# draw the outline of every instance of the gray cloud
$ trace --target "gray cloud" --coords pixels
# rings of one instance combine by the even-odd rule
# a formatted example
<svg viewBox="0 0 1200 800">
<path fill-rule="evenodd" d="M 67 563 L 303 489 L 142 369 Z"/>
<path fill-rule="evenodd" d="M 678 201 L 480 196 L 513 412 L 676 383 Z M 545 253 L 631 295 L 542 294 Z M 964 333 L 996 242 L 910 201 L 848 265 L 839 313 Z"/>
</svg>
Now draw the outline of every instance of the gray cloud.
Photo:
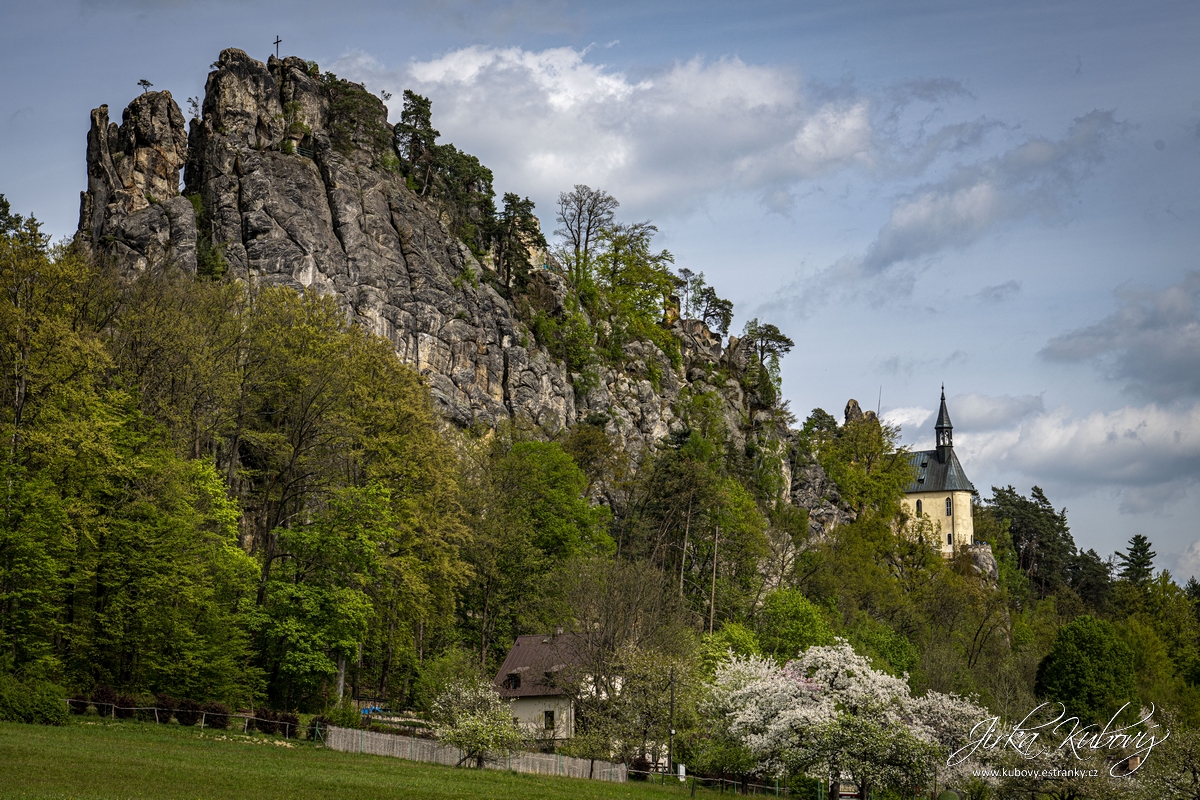
<svg viewBox="0 0 1200 800">
<path fill-rule="evenodd" d="M 972 393 L 953 397 L 949 402 L 952 409 L 952 419 L 957 429 L 970 430 L 992 430 L 1013 424 L 1033 414 L 1044 412 L 1043 396 L 1037 395 L 1013 396 L 1009 395 L 994 396 Z"/>
<path fill-rule="evenodd" d="M 1200 403 L 1179 409 L 1152 404 L 1142 407 L 1129 407 L 1077 417 L 1066 408 L 1034 413 L 1015 423 L 995 430 L 967 433 L 954 439 L 963 461 L 981 472 L 1016 470 L 1036 482 L 1066 484 L 1084 491 L 1115 488 L 1121 496 L 1121 511 L 1138 513 L 1158 507 L 1192 490 L 1200 479 Z"/>
<path fill-rule="evenodd" d="M 956 349 L 946 356 L 938 358 L 919 358 L 898 354 L 876 361 L 876 367 L 881 373 L 903 378 L 909 377 L 917 371 L 926 372 L 930 370 L 947 368 L 953 365 L 966 362 L 969 357 L 967 351 L 960 349 Z"/>
<path fill-rule="evenodd" d="M 1015 298 L 1022 291 L 1022 284 L 1016 280 L 1010 280 L 1000 284 L 983 288 L 973 298 L 982 304 L 998 304 Z"/>
<path fill-rule="evenodd" d="M 1074 194 L 1078 186 L 1104 158 L 1110 140 L 1122 128 L 1111 111 L 1094 111 L 1075 120 L 1062 140 L 1053 141 L 1042 138 L 1031 139 L 1003 154 L 977 164 L 961 167 L 943 182 L 925 184 L 897 202 L 889 218 L 861 259 L 853 266 L 855 272 L 868 275 L 877 274 L 895 265 L 971 244 L 998 224 L 1036 214 L 1059 215 L 1062 201 Z"/>
<path fill-rule="evenodd" d="M 1127 390 L 1139 396 L 1162 402 L 1200 397 L 1200 271 L 1191 271 L 1179 283 L 1161 292 L 1121 289 L 1116 292 L 1121 304 L 1116 312 L 1097 323 L 1054 337 L 1041 352 L 1042 357 L 1053 362 L 1090 362 L 1095 364 L 1111 379 L 1125 382 Z"/>
<path fill-rule="evenodd" d="M 1110 112 L 1096 110 L 1074 120 L 1063 139 L 1032 138 L 997 156 L 956 168 L 944 181 L 923 184 L 898 200 L 893 206 L 888 219 L 862 255 L 843 258 L 824 270 L 796 280 L 760 309 L 760 314 L 786 307 L 799 316 L 806 316 L 833 294 L 851 292 L 879 306 L 909 295 L 926 260 L 949 250 L 963 249 L 1003 225 L 1034 216 L 1055 221 L 1064 215 L 1064 206 L 1107 155 L 1111 141 L 1127 127 Z"/>
</svg>

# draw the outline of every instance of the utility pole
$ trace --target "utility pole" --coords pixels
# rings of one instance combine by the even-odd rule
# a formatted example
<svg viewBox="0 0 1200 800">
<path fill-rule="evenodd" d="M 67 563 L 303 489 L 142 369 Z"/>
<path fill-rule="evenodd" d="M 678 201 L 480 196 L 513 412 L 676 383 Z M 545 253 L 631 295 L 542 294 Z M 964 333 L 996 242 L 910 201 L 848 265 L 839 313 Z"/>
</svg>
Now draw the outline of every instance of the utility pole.
<svg viewBox="0 0 1200 800">
<path fill-rule="evenodd" d="M 675 687 L 674 666 L 672 666 L 670 672 L 670 709 L 667 772 L 673 772 L 673 738 L 675 734 L 674 722 L 675 710 Z"/>
<path fill-rule="evenodd" d="M 710 593 L 710 609 L 709 634 L 713 633 L 714 620 L 715 614 L 715 583 L 717 571 L 717 561 L 719 537 L 719 524 L 715 529 L 711 588 Z"/>
<path fill-rule="evenodd" d="M 692 500 L 689 496 L 689 503 L 685 526 L 685 539 L 682 552 L 680 568 L 680 582 L 679 591 L 681 599 L 684 597 L 684 581 L 686 562 L 688 544 L 690 529 L 690 521 L 692 506 Z"/>
</svg>

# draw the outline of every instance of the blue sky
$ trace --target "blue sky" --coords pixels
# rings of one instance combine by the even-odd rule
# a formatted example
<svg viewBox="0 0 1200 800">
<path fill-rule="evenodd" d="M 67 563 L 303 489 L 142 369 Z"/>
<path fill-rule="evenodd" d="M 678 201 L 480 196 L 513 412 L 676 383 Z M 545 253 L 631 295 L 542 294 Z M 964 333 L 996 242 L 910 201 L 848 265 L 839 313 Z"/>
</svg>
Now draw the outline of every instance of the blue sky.
<svg viewBox="0 0 1200 800">
<path fill-rule="evenodd" d="M 557 193 L 577 182 L 602 187 L 621 200 L 625 219 L 654 219 L 663 245 L 737 304 L 738 326 L 754 315 L 775 322 L 798 343 L 784 364 L 784 391 L 800 418 L 817 405 L 838 414 L 850 396 L 902 426 L 907 444 L 928 444 L 940 384 L 945 381 L 961 460 L 985 497 L 991 485 L 1042 486 L 1057 505 L 1067 507 L 1076 541 L 1107 556 L 1137 532 L 1151 537 L 1163 567 L 1182 577 L 1200 573 L 1200 10 L 1196 3 L 1035 2 L 655 3 L 471 2 L 360 3 L 103 0 L 34 4 L 3 1 L 0 36 L 0 189 L 20 212 L 36 214 L 56 236 L 72 233 L 85 180 L 84 149 L 89 109 L 106 102 L 116 118 L 144 77 L 179 100 L 201 94 L 208 66 L 225 46 L 265 59 L 279 34 L 284 54 L 300 55 L 376 91 L 413 88 L 431 97 L 442 138 L 478 156 L 496 172 L 497 190 L 531 195 L 549 232 Z"/>
</svg>

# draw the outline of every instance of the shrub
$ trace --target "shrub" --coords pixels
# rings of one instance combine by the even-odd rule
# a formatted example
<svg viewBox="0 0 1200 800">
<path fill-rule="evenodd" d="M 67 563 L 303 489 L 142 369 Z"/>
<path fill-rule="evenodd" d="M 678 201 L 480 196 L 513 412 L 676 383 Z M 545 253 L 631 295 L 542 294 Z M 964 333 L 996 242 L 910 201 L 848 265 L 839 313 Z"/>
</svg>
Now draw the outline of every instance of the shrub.
<svg viewBox="0 0 1200 800">
<path fill-rule="evenodd" d="M 194 700 L 185 698 L 179 701 L 178 707 L 175 714 L 176 718 L 180 725 L 189 726 L 194 726 L 200 721 L 202 708 L 201 704 Z"/>
<path fill-rule="evenodd" d="M 155 705 L 158 710 L 157 719 L 159 723 L 169 723 L 173 714 L 178 707 L 179 701 L 174 697 L 164 694 L 158 694 L 155 698 Z"/>
<path fill-rule="evenodd" d="M 211 701 L 206 703 L 201 707 L 204 714 L 204 721 L 206 726 L 217 729 L 226 729 L 229 724 L 230 710 L 225 704 L 218 702 Z"/>
<path fill-rule="evenodd" d="M 316 715 L 310 721 L 307 731 L 307 737 L 311 740 L 315 740 L 319 738 L 318 734 L 318 730 L 323 731 L 332 724 L 328 716 L 322 715 Z"/>
<path fill-rule="evenodd" d="M 137 701 L 133 696 L 127 695 L 120 695 L 117 699 L 115 710 L 115 717 L 119 719 L 130 719 L 134 717 L 136 712 Z"/>
<path fill-rule="evenodd" d="M 68 717 L 67 704 L 63 702 L 64 690 L 50 683 L 36 681 L 22 682 L 11 676 L 0 675 L 0 720 L 32 724 L 65 725 Z"/>
<path fill-rule="evenodd" d="M 365 726 L 366 720 L 354 704 L 348 700 L 344 701 L 327 712 L 327 717 L 330 725 L 348 728 L 361 728 Z"/>
<path fill-rule="evenodd" d="M 649 780 L 649 773 L 651 766 L 650 762 L 644 754 L 640 754 L 632 760 L 629 766 L 628 778 L 631 780 L 644 781 Z"/>
<path fill-rule="evenodd" d="M 299 718 L 295 713 L 287 712 L 280 712 L 277 717 L 279 724 L 280 730 L 287 738 L 298 737 Z"/>
<path fill-rule="evenodd" d="M 278 727 L 276 714 L 272 710 L 265 708 L 254 709 L 254 714 L 253 727 L 262 732 L 268 734 L 276 734 Z"/>
<path fill-rule="evenodd" d="M 78 715 L 82 715 L 86 714 L 90 703 L 88 696 L 83 693 L 78 693 L 71 698 L 69 702 L 69 706 L 71 713 Z"/>
<path fill-rule="evenodd" d="M 155 722 L 157 718 L 155 709 L 157 704 L 156 698 L 152 695 L 146 694 L 142 694 L 135 697 L 135 704 L 137 709 L 134 713 L 135 718 L 139 721 L 146 722 Z"/>
<path fill-rule="evenodd" d="M 93 691 L 91 697 L 92 702 L 101 717 L 112 717 L 114 708 L 117 705 L 118 697 L 115 691 L 112 687 L 105 685 L 98 685 Z"/>
</svg>

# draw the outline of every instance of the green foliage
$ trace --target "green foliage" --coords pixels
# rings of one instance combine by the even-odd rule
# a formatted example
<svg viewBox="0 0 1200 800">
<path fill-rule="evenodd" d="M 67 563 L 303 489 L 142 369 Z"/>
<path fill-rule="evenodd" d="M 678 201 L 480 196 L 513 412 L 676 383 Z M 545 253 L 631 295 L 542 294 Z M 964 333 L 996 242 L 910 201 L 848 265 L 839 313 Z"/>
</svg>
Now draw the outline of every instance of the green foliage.
<svg viewBox="0 0 1200 800">
<path fill-rule="evenodd" d="M 913 473 L 905 451 L 898 447 L 900 432 L 897 427 L 883 424 L 872 414 L 851 421 L 841 427 L 830 428 L 831 416 L 817 408 L 806 422 L 800 439 L 812 446 L 826 474 L 836 483 L 842 500 L 858 513 L 873 513 L 889 519 L 899 513 L 904 488 L 913 480 Z"/>
<path fill-rule="evenodd" d="M 876 668 L 898 676 L 911 672 L 918 666 L 920 654 L 915 646 L 901 633 L 885 624 L 866 615 L 862 615 L 855 622 L 849 633 L 849 640 L 856 651 L 868 656 Z"/>
<path fill-rule="evenodd" d="M 429 196 L 437 199 L 448 216 L 452 233 L 464 241 L 478 258 L 483 256 L 492 245 L 493 230 L 496 226 L 492 172 L 475 157 L 459 150 L 452 144 L 438 145 L 437 138 L 441 133 L 432 127 L 432 105 L 430 99 L 405 89 L 400 123 L 393 128 L 393 146 L 398 168 L 405 177 L 408 188 L 422 196 Z"/>
<path fill-rule="evenodd" d="M 986 507 L 1000 519 L 1007 520 L 1012 543 L 1020 569 L 1028 575 L 1034 589 L 1042 596 L 1050 595 L 1067 583 L 1067 570 L 1076 551 L 1075 545 L 1067 524 L 1065 509 L 1057 512 L 1039 487 L 1033 487 L 1030 499 L 1021 495 L 1010 485 L 1005 488 L 993 487 L 993 497 L 985 502 Z"/>
<path fill-rule="evenodd" d="M 560 319 L 543 312 L 537 312 L 532 319 L 530 327 L 538 341 L 556 358 L 563 361 L 569 371 L 573 373 L 584 373 L 596 363 L 595 342 L 596 336 L 587 319 L 580 311 L 570 311 Z"/>
<path fill-rule="evenodd" d="M 380 99 L 366 90 L 364 86 L 344 80 L 329 72 L 325 72 L 319 77 L 323 90 L 329 101 L 329 132 L 331 145 L 344 156 L 349 157 L 359 148 L 366 150 L 375 165 L 383 157 L 389 154 L 392 140 L 386 121 L 384 105 Z"/>
<path fill-rule="evenodd" d="M 761 322 L 756 318 L 746 323 L 743 333 L 743 340 L 748 341 L 753 349 L 754 356 L 751 364 L 747 370 L 745 380 L 747 387 L 755 391 L 762 406 L 771 407 L 776 404 L 781 384 L 780 361 L 794 346 L 794 342 L 780 331 L 776 325 Z"/>
<path fill-rule="evenodd" d="M 414 693 L 414 706 L 422 711 L 429 712 L 432 708 L 435 699 L 442 695 L 452 684 L 466 676 L 478 674 L 480 665 L 478 657 L 460 646 L 451 646 L 439 655 L 425 661 L 420 670 Z"/>
<path fill-rule="evenodd" d="M 1127 552 L 1117 552 L 1117 559 L 1122 563 L 1118 574 L 1120 578 L 1140 588 L 1145 588 L 1149 583 L 1153 575 L 1153 560 L 1157 554 L 1151 549 L 1151 545 L 1147 537 L 1142 534 L 1135 534 L 1129 541 L 1129 548 Z"/>
<path fill-rule="evenodd" d="M 195 211 L 197 227 L 197 273 L 200 277 L 212 280 L 220 280 L 229 269 L 224 257 L 224 243 L 213 243 L 212 238 L 212 224 L 205 205 L 200 194 L 191 194 L 187 196 Z"/>
<path fill-rule="evenodd" d="M 718 666 L 728 660 L 730 655 L 741 656 L 760 655 L 762 651 L 758 638 L 753 629 L 736 622 L 726 622 L 713 634 L 707 634 L 702 638 L 699 654 L 701 668 L 707 677 L 711 677 Z"/>
<path fill-rule="evenodd" d="M 547 245 L 533 212 L 534 204 L 528 197 L 522 198 L 513 193 L 505 193 L 503 200 L 503 209 L 496 220 L 494 237 L 497 270 L 502 277 L 504 289 L 511 289 L 515 285 L 520 289 L 526 284 L 531 266 L 529 255 L 531 249 L 545 249 Z"/>
<path fill-rule="evenodd" d="M 715 288 L 707 284 L 703 272 L 696 274 L 684 268 L 679 270 L 684 298 L 681 310 L 684 317 L 698 319 L 711 329 L 725 335 L 728 331 L 733 315 L 733 302 L 720 298 L 716 293 Z"/>
<path fill-rule="evenodd" d="M 605 509 L 588 504 L 584 496 L 587 485 L 586 475 L 557 443 L 517 442 L 495 465 L 494 487 L 502 493 L 504 507 L 508 521 L 531 533 L 531 544 L 550 558 L 563 558 L 611 552 L 614 544 L 604 529 Z"/>
<path fill-rule="evenodd" d="M 1134 660 L 1132 652 L 1111 623 L 1083 615 L 1059 629 L 1050 653 L 1039 663 L 1035 688 L 1039 696 L 1063 704 L 1071 715 L 1077 716 L 1085 723 L 1103 723 L 1125 703 L 1136 702 Z"/>
<path fill-rule="evenodd" d="M 64 701 L 65 691 L 57 685 L 40 681 L 21 681 L 10 675 L 0 674 L 0 721 L 48 725 L 66 725 L 68 718 L 68 710 Z"/>
<path fill-rule="evenodd" d="M 281 556 L 265 573 L 258 606 L 249 622 L 260 643 L 267 663 L 274 664 L 281 683 L 288 685 L 287 699 L 295 701 L 318 693 L 323 682 L 335 678 L 337 671 L 336 656 L 351 657 L 360 641 L 364 640 L 375 610 L 368 590 L 381 568 L 380 549 L 396 525 L 388 491 L 375 484 L 364 488 L 338 489 L 310 523 L 279 530 L 276 547 Z"/>
<path fill-rule="evenodd" d="M 324 713 L 324 718 L 327 724 L 340 727 L 353 729 L 363 727 L 363 716 L 355 704 L 348 698 L 334 705 Z"/>
<path fill-rule="evenodd" d="M 763 653 L 771 655 L 782 663 L 792 659 L 811 646 L 833 644 L 834 635 L 820 608 L 807 599 L 800 591 L 793 589 L 778 589 L 766 595 L 757 620 L 758 637 Z"/>
</svg>

